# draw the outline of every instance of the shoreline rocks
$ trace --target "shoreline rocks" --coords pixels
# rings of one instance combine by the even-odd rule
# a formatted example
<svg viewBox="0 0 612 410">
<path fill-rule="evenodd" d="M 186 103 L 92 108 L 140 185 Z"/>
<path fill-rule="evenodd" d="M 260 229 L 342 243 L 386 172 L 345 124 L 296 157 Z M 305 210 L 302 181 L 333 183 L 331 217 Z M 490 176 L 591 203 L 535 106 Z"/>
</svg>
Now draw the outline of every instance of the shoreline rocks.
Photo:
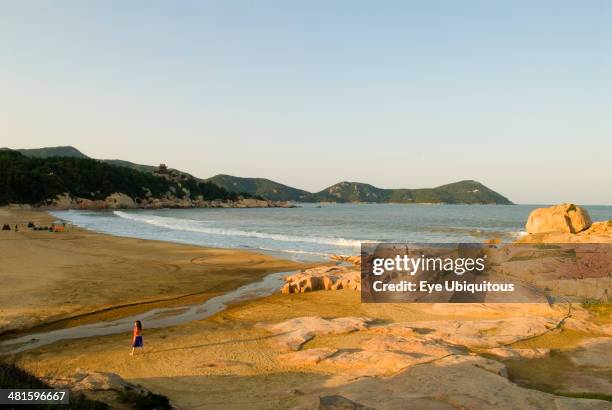
<svg viewBox="0 0 612 410">
<path fill-rule="evenodd" d="M 173 208 L 179 209 L 200 208 L 292 208 L 296 206 L 288 201 L 275 201 L 263 200 L 252 198 L 245 198 L 234 201 L 212 200 L 181 198 L 171 195 L 159 198 L 148 197 L 135 199 L 123 193 L 116 192 L 103 199 L 94 200 L 85 198 L 74 197 L 66 193 L 60 195 L 53 200 L 41 205 L 34 205 L 33 207 L 37 208 L 57 210 L 67 210 L 71 209 L 82 210 L 130 209 L 150 209 Z"/>
<path fill-rule="evenodd" d="M 281 289 L 281 293 L 285 294 L 296 293 L 302 293 L 321 290 L 337 290 L 346 289 L 361 291 L 361 273 L 359 269 L 354 267 L 338 266 L 321 266 L 304 270 L 302 272 L 286 276 L 284 285 Z"/>
</svg>

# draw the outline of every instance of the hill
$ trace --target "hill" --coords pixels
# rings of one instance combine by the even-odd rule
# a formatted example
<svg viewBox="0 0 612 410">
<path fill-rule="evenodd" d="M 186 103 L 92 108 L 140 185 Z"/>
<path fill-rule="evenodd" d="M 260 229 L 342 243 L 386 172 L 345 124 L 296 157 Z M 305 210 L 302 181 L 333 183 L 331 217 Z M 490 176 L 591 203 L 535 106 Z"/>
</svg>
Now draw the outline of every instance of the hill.
<svg viewBox="0 0 612 410">
<path fill-rule="evenodd" d="M 414 189 L 382 189 L 367 184 L 352 182 L 341 182 L 313 195 L 318 201 L 335 202 L 363 202 L 386 203 L 437 203 L 460 204 L 513 204 L 507 198 L 490 189 L 477 181 L 467 180 L 432 188 Z"/>
<path fill-rule="evenodd" d="M 107 159 L 101 161 L 117 166 L 121 166 L 131 168 L 143 172 L 154 173 L 158 168 L 158 167 L 150 165 L 137 164 L 132 162 L 123 160 L 115 159 Z M 188 174 L 181 172 L 179 173 L 183 174 L 188 175 Z"/>
<path fill-rule="evenodd" d="M 476 181 L 466 180 L 433 188 L 413 189 L 383 189 L 368 184 L 353 182 L 341 182 L 316 193 L 312 193 L 284 185 L 267 179 L 257 178 L 244 178 L 227 175 L 218 175 L 207 180 L 216 184 L 230 191 L 247 193 L 275 200 L 286 200 L 300 202 L 334 202 L 343 203 L 358 202 L 381 203 L 437 203 L 460 204 L 511 204 L 512 202 L 505 197 Z"/>
<path fill-rule="evenodd" d="M 513 204 L 509 199 L 476 181 L 470 180 L 461 181 L 433 188 L 409 189 L 383 189 L 368 184 L 355 182 L 341 182 L 316 193 L 312 193 L 263 178 L 238 177 L 224 174 L 220 174 L 207 179 L 200 179 L 180 170 L 170 169 L 187 180 L 211 183 L 221 188 L 225 191 L 239 195 L 267 199 L 275 201 L 314 202 L 337 202 L 341 203 L 358 202 L 387 203 L 437 203 L 460 204 Z M 90 158 L 73 147 L 67 146 L 35 149 L 22 149 L 16 150 L 29 157 L 47 158 L 58 157 L 68 157 L 86 159 Z M 159 167 L 139 164 L 123 160 L 113 159 L 100 161 L 119 167 L 123 167 L 150 174 L 154 174 Z"/>
<path fill-rule="evenodd" d="M 60 146 L 56 147 L 49 147 L 30 149 L 16 149 L 14 150 L 28 157 L 44 158 L 59 157 L 86 158 L 91 158 L 74 147 L 70 146 Z M 101 159 L 99 160 L 113 165 L 131 168 L 143 172 L 153 173 L 157 170 L 158 166 L 140 164 L 118 159 Z M 190 174 L 177 170 L 173 170 L 188 177 L 192 177 Z M 8 148 L 1 148 L 4 150 L 8 150 Z"/>
<path fill-rule="evenodd" d="M 31 157 L 23 155 L 19 152 L 10 150 L 0 150 L 0 205 L 11 203 L 43 204 L 54 199 L 63 193 L 67 193 L 71 196 L 91 200 L 103 200 L 114 193 L 123 193 L 137 202 L 160 198 L 174 198 L 178 200 L 200 199 L 205 200 L 238 200 L 238 194 L 229 192 L 213 183 L 202 181 L 184 175 L 169 173 L 158 175 L 122 166 L 118 166 L 92 159 L 63 156 L 53 156 L 47 157 L 37 156 Z"/>
<path fill-rule="evenodd" d="M 308 202 L 312 199 L 312 194 L 306 191 L 284 185 L 268 179 L 260 178 L 244 178 L 220 174 L 205 180 L 215 184 L 231 192 L 244 192 L 253 195 L 276 201 L 285 201 Z"/>
<path fill-rule="evenodd" d="M 17 149 L 15 150 L 26 156 L 31 157 L 45 158 L 54 157 L 61 157 L 84 158 L 90 158 L 81 152 L 77 149 L 71 146 L 58 146 L 56 147 L 49 147 L 33 149 Z"/>
</svg>

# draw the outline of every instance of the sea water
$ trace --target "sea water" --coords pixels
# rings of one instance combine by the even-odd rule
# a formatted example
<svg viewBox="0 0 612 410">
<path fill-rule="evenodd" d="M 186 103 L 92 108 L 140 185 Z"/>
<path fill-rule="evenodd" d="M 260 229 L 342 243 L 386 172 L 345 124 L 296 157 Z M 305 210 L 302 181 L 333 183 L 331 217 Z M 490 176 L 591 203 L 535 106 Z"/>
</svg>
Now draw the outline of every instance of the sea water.
<svg viewBox="0 0 612 410">
<path fill-rule="evenodd" d="M 533 209 L 546 205 L 405 205 L 383 204 L 299 204 L 297 208 L 181 209 L 95 211 L 57 211 L 52 214 L 77 226 L 100 232 L 114 235 L 198 245 L 207 247 L 238 248 L 270 253 L 297 260 L 313 260 L 322 259 L 332 254 L 350 255 L 359 253 L 361 242 L 414 242 L 437 243 L 460 242 L 482 242 L 491 238 L 498 238 L 504 241 L 512 241 L 524 233 L 524 227 L 529 214 Z M 585 206 L 594 221 L 612 219 L 612 206 Z"/>
</svg>

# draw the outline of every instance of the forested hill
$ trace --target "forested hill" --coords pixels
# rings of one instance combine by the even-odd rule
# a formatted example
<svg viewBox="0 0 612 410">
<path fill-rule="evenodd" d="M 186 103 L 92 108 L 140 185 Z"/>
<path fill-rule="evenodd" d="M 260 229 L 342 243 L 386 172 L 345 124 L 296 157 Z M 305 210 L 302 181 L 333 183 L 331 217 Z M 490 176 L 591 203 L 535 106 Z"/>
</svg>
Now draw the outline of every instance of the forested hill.
<svg viewBox="0 0 612 410">
<path fill-rule="evenodd" d="M 284 185 L 268 179 L 260 178 L 244 178 L 220 174 L 206 180 L 230 191 L 239 192 L 247 192 L 253 195 L 257 195 L 271 200 L 305 202 L 312 202 L 312 194 L 306 191 Z"/>
<path fill-rule="evenodd" d="M 470 180 L 461 181 L 432 188 L 410 189 L 385 189 L 358 182 L 341 182 L 331 186 L 319 192 L 313 193 L 263 178 L 238 177 L 224 174 L 220 174 L 207 179 L 199 179 L 180 170 L 170 169 L 170 171 L 178 175 L 188 183 L 197 193 L 199 183 L 204 183 L 207 190 L 212 190 L 214 185 L 224 189 L 216 194 L 225 197 L 233 195 L 250 196 L 276 201 L 313 202 L 337 202 L 342 203 L 353 202 L 394 203 L 437 203 L 460 204 L 512 204 L 509 199 L 476 181 Z M 22 149 L 16 150 L 33 159 L 38 158 L 70 157 L 80 159 L 90 159 L 76 148 L 69 146 L 60 146 L 35 149 Z M 150 175 L 154 175 L 159 167 L 134 163 L 125 160 L 113 159 L 100 162 L 141 172 Z M 131 188 L 137 191 L 137 186 Z"/>
<path fill-rule="evenodd" d="M 385 203 L 436 203 L 459 204 L 513 204 L 510 200 L 476 181 L 466 180 L 433 188 L 411 189 L 382 189 L 366 184 L 351 182 L 341 182 L 313 195 L 318 201 L 329 202 L 362 202 Z"/>
<path fill-rule="evenodd" d="M 261 178 L 243 178 L 226 175 L 218 175 L 208 180 L 230 191 L 236 190 L 273 199 L 290 200 L 300 202 L 328 202 L 347 203 L 351 202 L 378 203 L 437 203 L 460 204 L 512 204 L 512 202 L 507 198 L 476 181 L 467 180 L 433 188 L 411 189 L 383 189 L 367 184 L 355 182 L 341 182 L 316 193 L 311 193 Z"/>
<path fill-rule="evenodd" d="M 15 203 L 41 204 L 65 193 L 75 197 L 93 200 L 101 200 L 114 193 L 123 193 L 134 199 L 145 198 L 158 198 L 171 196 L 179 199 L 200 197 L 209 200 L 234 200 L 238 198 L 238 193 L 228 191 L 210 182 L 199 181 L 191 177 L 180 175 L 176 178 L 164 177 L 122 166 L 118 166 L 92 159 L 73 156 L 26 157 L 19 152 L 5 149 L 0 151 L 0 205 Z"/>
</svg>

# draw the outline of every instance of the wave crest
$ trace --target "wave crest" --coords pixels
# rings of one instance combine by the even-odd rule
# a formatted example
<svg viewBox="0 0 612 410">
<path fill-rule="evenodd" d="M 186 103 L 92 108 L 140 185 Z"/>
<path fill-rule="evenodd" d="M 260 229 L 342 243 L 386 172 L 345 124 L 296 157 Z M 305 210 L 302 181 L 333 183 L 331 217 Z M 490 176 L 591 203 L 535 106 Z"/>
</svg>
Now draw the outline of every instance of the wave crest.
<svg viewBox="0 0 612 410">
<path fill-rule="evenodd" d="M 284 242 L 293 242 L 310 243 L 346 247 L 359 248 L 362 243 L 368 243 L 373 241 L 365 241 L 341 238 L 320 237 L 316 236 L 297 236 L 280 234 L 266 233 L 255 231 L 247 231 L 232 229 L 224 229 L 207 226 L 201 221 L 149 215 L 145 216 L 132 214 L 121 211 L 113 211 L 113 214 L 121 218 L 152 225 L 172 230 L 194 232 L 216 235 L 247 237 L 272 240 Z"/>
</svg>

